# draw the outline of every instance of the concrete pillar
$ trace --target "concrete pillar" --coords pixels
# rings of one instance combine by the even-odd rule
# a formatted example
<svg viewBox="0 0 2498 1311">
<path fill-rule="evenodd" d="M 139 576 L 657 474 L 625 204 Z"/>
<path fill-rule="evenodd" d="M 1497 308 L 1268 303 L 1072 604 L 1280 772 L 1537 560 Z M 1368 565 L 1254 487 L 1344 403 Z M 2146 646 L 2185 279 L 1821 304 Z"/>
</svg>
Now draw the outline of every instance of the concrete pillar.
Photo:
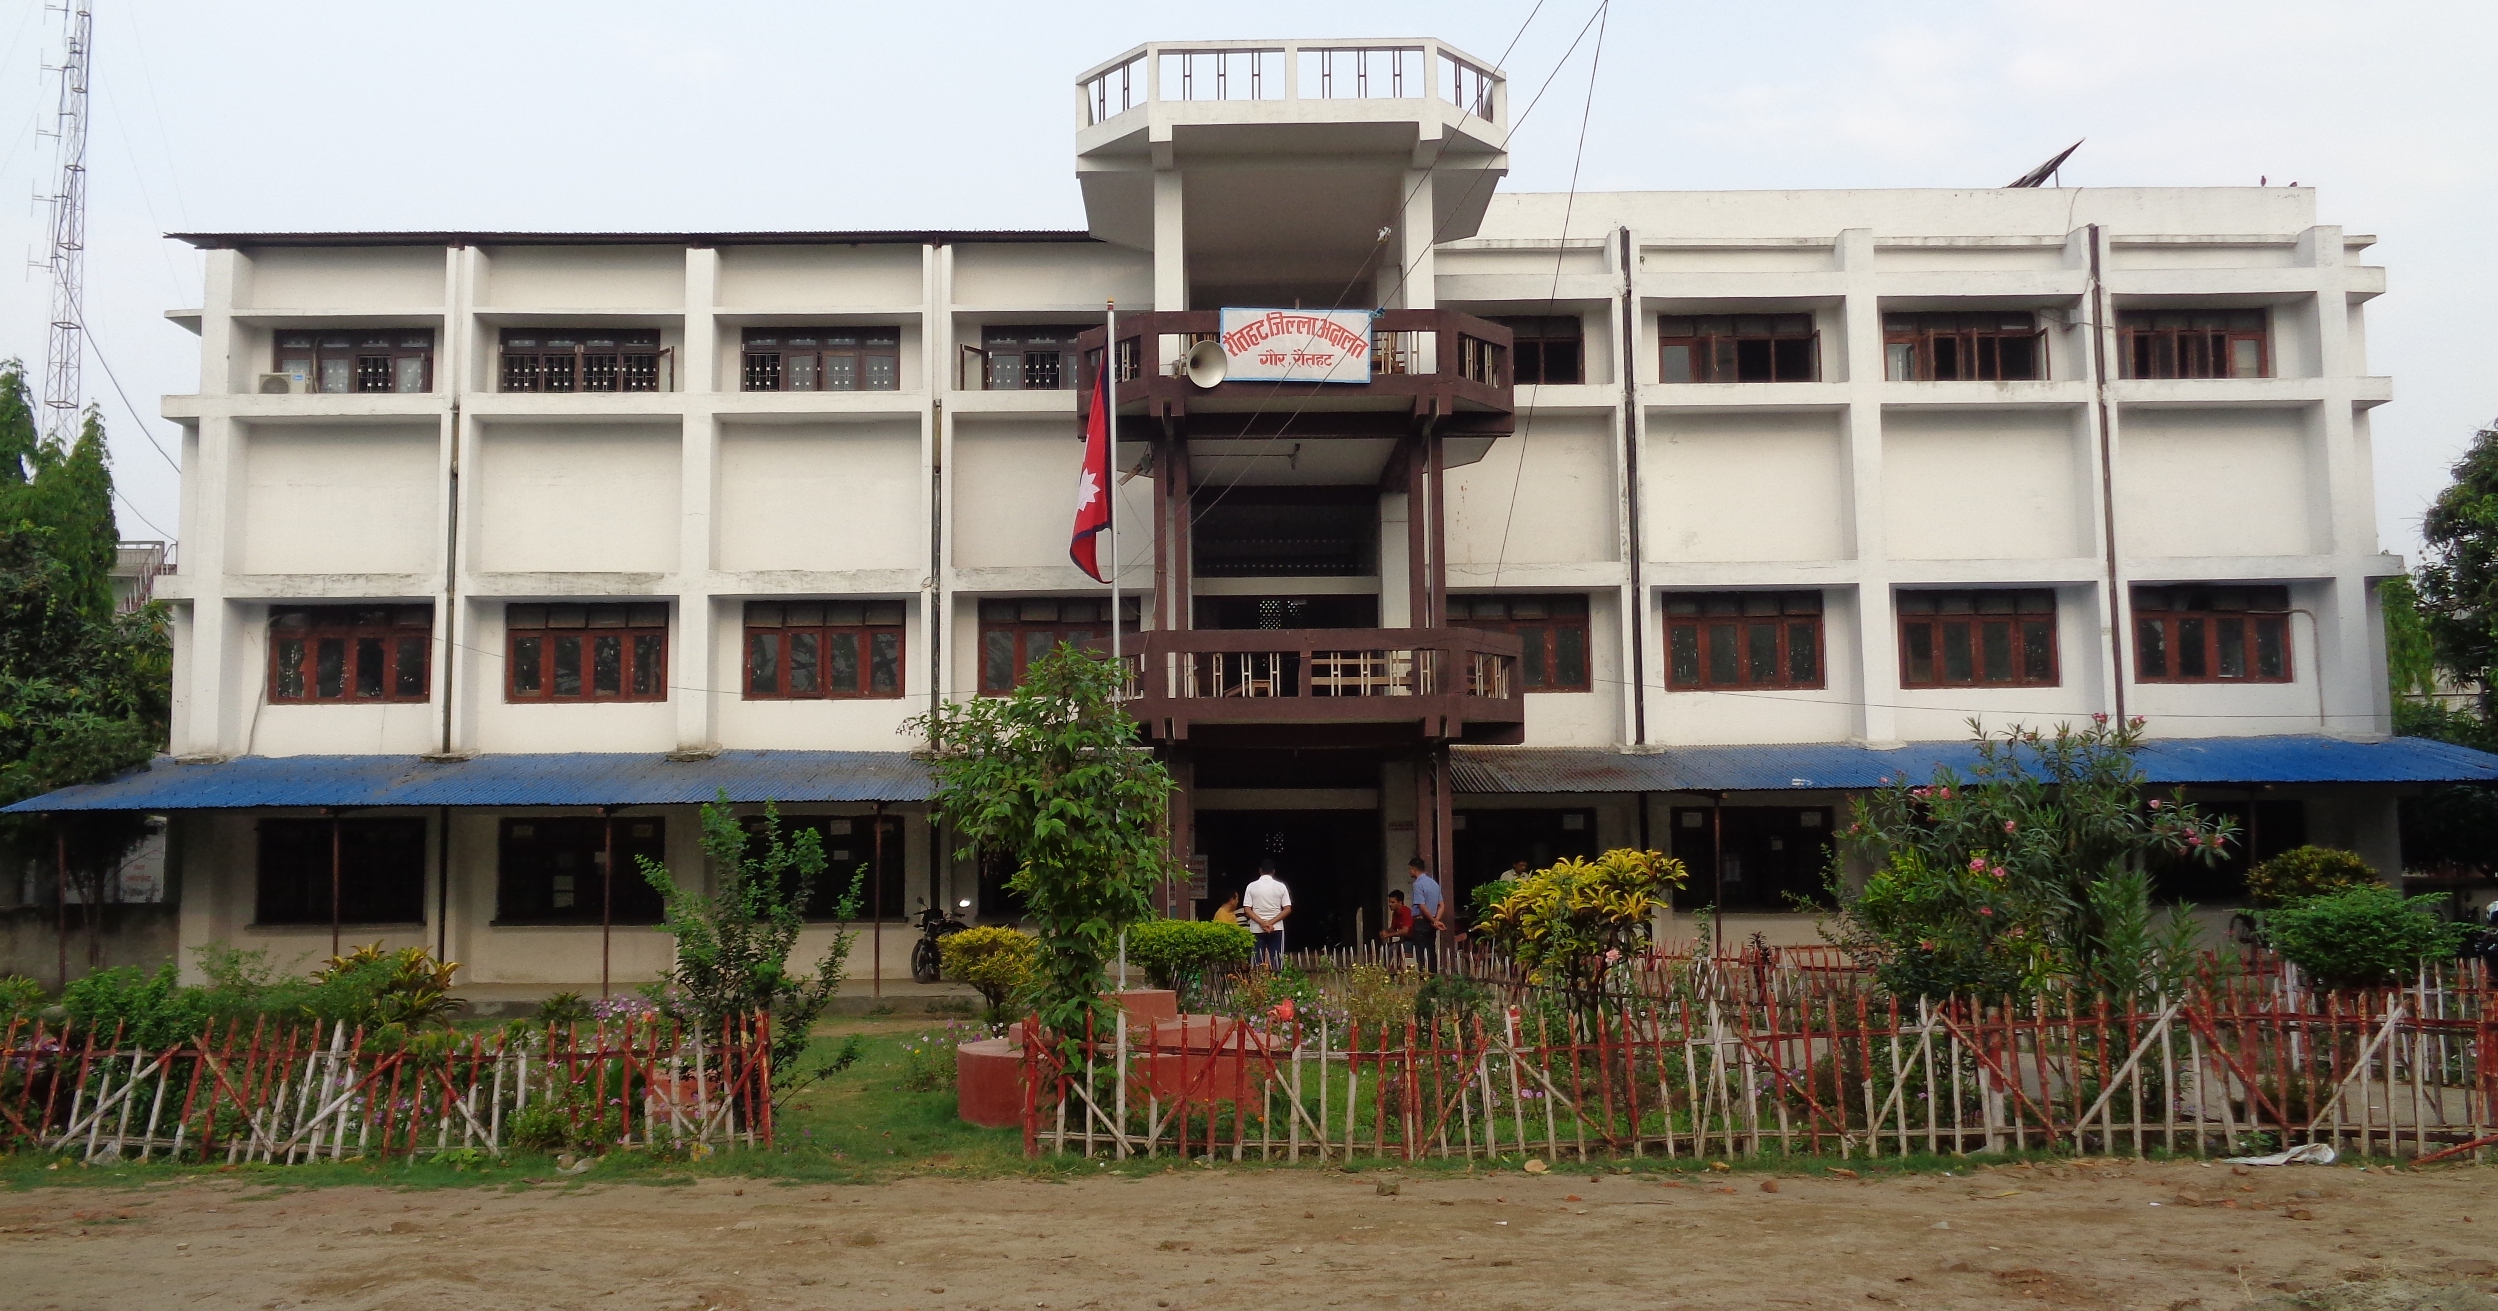
<svg viewBox="0 0 2498 1311">
<path fill-rule="evenodd" d="M 1402 184 L 1404 199 L 1395 234 L 1390 244 L 1398 265 L 1380 270 L 1379 296 L 1383 306 L 1411 309 L 1436 308 L 1436 295 L 1434 209 L 1435 177 L 1429 169 L 1410 169 Z"/>
<path fill-rule="evenodd" d="M 1849 474 L 1847 534 L 1858 569 L 1852 619 L 1856 638 L 1857 694 L 1853 735 L 1867 742 L 1898 741 L 1894 706 L 1899 688 L 1890 576 L 1884 532 L 1882 398 L 1885 379 L 1882 324 L 1874 262 L 1874 231 L 1857 227 L 1838 234 L 1835 255 L 1847 289 L 1844 310 L 1848 402 L 1843 437 Z M 1834 683 L 1840 673 L 1825 651 L 1825 667 Z"/>
<path fill-rule="evenodd" d="M 1153 174 L 1155 287 L 1155 309 L 1163 312 L 1190 308 L 1186 261 L 1184 218 L 1184 177 L 1179 171 L 1162 167 Z"/>
<path fill-rule="evenodd" d="M 681 432 L 681 491 L 675 629 L 669 664 L 679 750 L 704 749 L 717 744 L 718 701 L 724 695 L 722 679 L 735 680 L 735 668 L 715 674 L 718 641 L 715 626 L 723 621 L 723 604 L 714 600 L 714 490 L 719 423 L 712 398 L 718 391 L 718 335 L 714 318 L 718 269 L 718 250 L 698 247 L 687 250 L 684 334 L 679 387 L 686 394 Z"/>
<path fill-rule="evenodd" d="M 2384 685 L 2383 629 L 2376 622 L 2363 561 L 2376 552 L 2372 466 L 2354 417 L 2357 383 L 2366 366 L 2350 330 L 2344 230 L 2328 224 L 2301 233 L 2296 251 L 2302 263 L 2315 270 L 2314 321 L 2322 397 L 2315 411 L 2312 434 L 2320 478 L 2313 488 L 2329 540 L 2317 544 L 2335 561 L 2330 604 L 2317 614 L 2315 646 L 2299 676 L 2324 678 L 2324 732 L 2373 735 L 2390 727 L 2380 719 L 2378 689 Z"/>
</svg>

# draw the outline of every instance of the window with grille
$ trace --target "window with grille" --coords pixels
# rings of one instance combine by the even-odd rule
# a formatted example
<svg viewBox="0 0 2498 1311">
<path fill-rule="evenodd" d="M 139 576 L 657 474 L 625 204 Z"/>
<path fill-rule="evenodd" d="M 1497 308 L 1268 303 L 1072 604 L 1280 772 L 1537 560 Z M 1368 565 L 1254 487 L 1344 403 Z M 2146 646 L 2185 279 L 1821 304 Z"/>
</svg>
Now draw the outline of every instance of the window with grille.
<svg viewBox="0 0 2498 1311">
<path fill-rule="evenodd" d="M 1789 382 L 1819 380 L 1818 337 L 1810 314 L 1665 316 L 1658 320 L 1661 352 L 1659 381 L 1672 383 Z"/>
<path fill-rule="evenodd" d="M 434 332 L 431 328 L 381 328 L 314 331 L 278 331 L 274 341 L 274 371 L 298 379 L 320 393 L 422 393 L 432 391 Z"/>
<path fill-rule="evenodd" d="M 1767 688 L 1808 689 L 1824 687 L 1822 600 L 1818 592 L 1729 592 L 1672 594 L 1666 599 L 1670 690 Z"/>
<path fill-rule="evenodd" d="M 657 816 L 505 818 L 501 821 L 498 846 L 498 891 L 496 924 L 591 924 L 652 925 L 662 920 L 662 896 L 640 872 L 640 859 L 665 862 L 665 820 Z M 609 854 L 614 853 L 611 882 Z"/>
<path fill-rule="evenodd" d="M 272 611 L 270 622 L 270 663 L 268 698 L 272 704 L 332 704 L 429 701 L 430 697 L 430 657 L 433 608 L 428 605 L 283 607 Z"/>
<path fill-rule="evenodd" d="M 2288 593 L 2285 586 L 2191 585 L 2134 586 L 2131 593 L 2136 642 L 2136 680 L 2143 682 L 2289 682 L 2292 678 Z"/>
<path fill-rule="evenodd" d="M 2024 311 L 1888 313 L 1884 317 L 1886 378 L 1891 381 L 1990 381 L 2043 380 L 2046 376 L 2045 339 L 2034 314 Z"/>
<path fill-rule="evenodd" d="M 2051 589 L 2002 589 L 1969 591 L 1915 590 L 1899 592 L 1896 600 L 1904 687 L 1972 686 L 2053 686 L 2058 685 L 2056 599 Z"/>
<path fill-rule="evenodd" d="M 980 606 L 980 688 L 985 695 L 1011 692 L 1021 681 L 1029 665 L 1055 649 L 1061 642 L 1106 653 L 1109 634 L 1107 600 L 1028 599 L 983 601 Z M 1138 597 L 1122 598 L 1122 633 L 1137 632 L 1141 607 Z"/>
<path fill-rule="evenodd" d="M 745 329 L 741 386 L 745 391 L 893 391 L 899 389 L 899 328 L 894 326 L 841 326 L 809 328 L 766 327 Z"/>
<path fill-rule="evenodd" d="M 517 604 L 507 607 L 507 700 L 518 702 L 659 701 L 667 699 L 668 607 L 658 603 Z"/>
<path fill-rule="evenodd" d="M 1584 323 L 1579 316 L 1510 316 L 1490 320 L 1512 330 L 1514 338 L 1511 354 L 1513 365 L 1513 382 L 1517 385 L 1556 384 L 1579 384 L 1584 382 Z"/>
<path fill-rule="evenodd" d="M 1447 618 L 1452 625 L 1513 634 L 1520 638 L 1523 646 L 1520 668 L 1523 685 L 1530 691 L 1591 691 L 1587 596 L 1567 594 L 1544 596 L 1453 595 L 1447 599 Z"/>
<path fill-rule="evenodd" d="M 1077 336 L 1091 325 L 990 325 L 983 328 L 981 348 L 964 347 L 957 387 L 963 390 L 1073 390 L 1079 382 Z"/>
<path fill-rule="evenodd" d="M 905 605 L 900 601 L 794 601 L 749 603 L 745 610 L 745 694 L 748 699 L 892 698 L 902 696 Z"/>
<path fill-rule="evenodd" d="M 2271 376 L 2268 314 L 2262 310 L 2223 310 L 2127 311 L 2119 313 L 2120 360 L 2123 377 L 2131 379 L 2261 378 Z"/>
<path fill-rule="evenodd" d="M 338 894 L 337 921 L 346 925 L 423 923 L 427 826 L 423 818 L 261 819 L 257 825 L 255 923 L 262 925 L 307 925 L 331 923 L 333 886 Z"/>
<path fill-rule="evenodd" d="M 505 392 L 649 392 L 669 389 L 663 368 L 664 349 L 657 329 L 593 329 L 505 329 L 502 335 L 501 390 Z"/>
</svg>

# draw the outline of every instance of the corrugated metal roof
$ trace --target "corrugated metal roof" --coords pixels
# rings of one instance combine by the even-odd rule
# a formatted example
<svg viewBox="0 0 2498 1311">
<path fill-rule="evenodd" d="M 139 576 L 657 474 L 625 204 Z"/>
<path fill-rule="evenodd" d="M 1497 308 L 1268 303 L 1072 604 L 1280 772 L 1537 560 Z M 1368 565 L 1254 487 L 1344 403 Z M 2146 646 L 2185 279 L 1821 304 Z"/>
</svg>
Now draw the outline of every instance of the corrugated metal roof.
<svg viewBox="0 0 2498 1311">
<path fill-rule="evenodd" d="M 879 230 L 672 232 L 595 231 L 589 232 L 441 231 L 326 231 L 215 233 L 167 233 L 166 237 L 203 249 L 267 247 L 312 247 L 584 245 L 666 245 L 679 246 L 1042 243 L 1097 243 L 1087 230 L 1030 229 Z"/>
<path fill-rule="evenodd" d="M 927 800 L 932 787 L 926 764 L 906 752 L 781 751 L 739 750 L 700 760 L 674 761 L 663 755 L 620 753 L 505 754 L 439 762 L 403 755 L 244 757 L 216 763 L 178 764 L 167 759 L 109 782 L 63 789 L 5 808 L 18 813 L 101 810 L 165 811 L 286 807 L 547 806 L 690 804 L 714 800 L 721 791 L 737 802 L 910 802 Z"/>
<path fill-rule="evenodd" d="M 1460 793 L 1528 793 L 1672 791 L 1735 792 L 1871 788 L 1902 777 L 1924 780 L 1944 765 L 1965 772 L 1978 758 L 1973 742 L 1914 742 L 1890 750 L 1845 743 L 1762 744 L 1669 747 L 1640 753 L 1587 749 L 1460 747 L 1452 751 L 1453 786 Z M 2358 742 L 2313 735 L 2152 740 L 2142 747 L 2137 761 L 2154 784 L 2358 783 L 2411 784 L 2498 780 L 2498 756 L 2419 737 Z"/>
</svg>

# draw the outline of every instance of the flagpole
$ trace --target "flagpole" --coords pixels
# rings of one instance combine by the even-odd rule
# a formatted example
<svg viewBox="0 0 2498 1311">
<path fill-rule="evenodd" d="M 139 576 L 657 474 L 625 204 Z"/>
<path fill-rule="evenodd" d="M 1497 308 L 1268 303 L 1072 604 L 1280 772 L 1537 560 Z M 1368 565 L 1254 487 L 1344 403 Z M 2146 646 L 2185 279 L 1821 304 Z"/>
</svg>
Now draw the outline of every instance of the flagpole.
<svg viewBox="0 0 2498 1311">
<path fill-rule="evenodd" d="M 1110 632 L 1114 669 L 1120 672 L 1120 689 L 1124 688 L 1119 581 L 1120 560 L 1117 531 L 1116 390 L 1116 323 L 1115 300 L 1106 301 L 1107 328 L 1102 366 L 1107 373 L 1103 393 L 1107 411 L 1105 418 L 1105 481 L 1104 494 L 1107 498 L 1107 531 L 1110 555 L 1108 582 L 1110 593 Z"/>
</svg>

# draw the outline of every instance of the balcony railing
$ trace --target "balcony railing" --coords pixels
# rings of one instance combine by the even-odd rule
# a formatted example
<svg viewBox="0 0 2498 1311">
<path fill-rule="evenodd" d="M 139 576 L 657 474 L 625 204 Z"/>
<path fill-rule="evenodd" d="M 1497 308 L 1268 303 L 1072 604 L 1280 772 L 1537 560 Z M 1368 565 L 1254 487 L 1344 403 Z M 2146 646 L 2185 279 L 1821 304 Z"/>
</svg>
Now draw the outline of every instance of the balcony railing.
<svg viewBox="0 0 2498 1311">
<path fill-rule="evenodd" d="M 1497 126 L 1505 109 L 1504 79 L 1485 64 L 1433 40 L 1376 43 L 1235 41 L 1144 45 L 1087 72 L 1078 79 L 1079 127 L 1102 123 L 1150 102 L 1435 99 Z"/>
<path fill-rule="evenodd" d="M 1187 736 L 1187 724 L 1422 724 L 1426 737 L 1463 737 L 1471 724 L 1499 732 L 1523 724 L 1519 638 L 1474 629 L 1306 629 L 1302 630 L 1168 630 L 1140 634 L 1132 712 L 1157 736 Z"/>
</svg>

